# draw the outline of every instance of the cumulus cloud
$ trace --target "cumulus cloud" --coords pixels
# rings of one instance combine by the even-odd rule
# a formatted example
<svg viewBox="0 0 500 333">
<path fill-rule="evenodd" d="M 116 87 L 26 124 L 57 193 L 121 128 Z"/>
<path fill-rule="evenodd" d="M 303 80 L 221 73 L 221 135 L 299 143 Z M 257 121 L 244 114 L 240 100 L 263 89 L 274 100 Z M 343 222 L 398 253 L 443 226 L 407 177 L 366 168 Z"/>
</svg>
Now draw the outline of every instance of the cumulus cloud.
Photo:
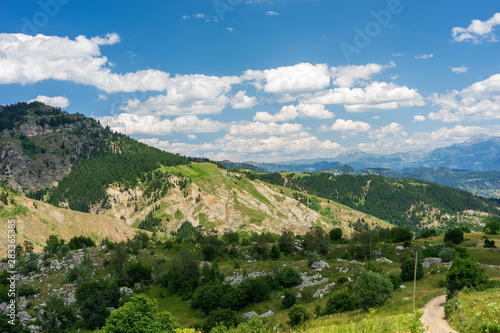
<svg viewBox="0 0 500 333">
<path fill-rule="evenodd" d="M 226 127 L 226 124 L 208 119 L 201 119 L 191 115 L 178 117 L 172 120 L 166 119 L 162 120 L 158 117 L 151 115 L 140 116 L 135 114 L 121 113 L 121 114 L 97 118 L 104 126 L 108 126 L 112 129 L 121 133 L 128 134 L 139 134 L 162 135 L 170 134 L 174 132 L 193 133 L 216 132 Z"/>
<path fill-rule="evenodd" d="M 142 102 L 137 99 L 129 99 L 120 109 L 128 113 L 145 114 L 151 114 L 166 116 L 192 114 L 213 114 L 221 112 L 226 105 L 231 102 L 227 94 L 231 89 L 232 85 L 241 81 L 236 77 L 224 77 L 208 76 L 197 74 L 192 75 L 177 75 L 169 80 L 167 84 L 167 95 L 162 95 L 153 96 Z M 239 94 L 238 99 L 234 102 L 236 106 L 244 106 L 244 99 L 243 94 Z"/>
<path fill-rule="evenodd" d="M 65 108 L 69 106 L 70 104 L 69 100 L 65 97 L 61 96 L 50 97 L 42 95 L 38 95 L 35 99 L 30 100 L 29 102 L 37 101 L 54 107 Z"/>
<path fill-rule="evenodd" d="M 428 54 L 416 55 L 415 58 L 416 59 L 420 60 L 423 59 L 433 58 L 435 56 L 432 53 Z"/>
<path fill-rule="evenodd" d="M 429 113 L 428 118 L 435 120 L 440 120 L 444 122 L 475 121 L 493 119 L 500 119 L 500 74 L 495 74 L 485 80 L 474 83 L 468 87 L 460 91 L 456 90 L 450 91 L 444 94 L 434 94 L 431 98 L 432 103 L 440 107 L 440 111 Z"/>
<path fill-rule="evenodd" d="M 396 66 L 394 62 L 391 61 L 389 65 L 383 65 L 371 63 L 366 65 L 351 65 L 335 67 L 331 67 L 331 72 L 333 80 L 333 84 L 338 86 L 345 87 L 350 87 L 362 80 L 367 80 L 371 78 L 374 74 L 377 74 L 387 68 L 391 68 Z"/>
<path fill-rule="evenodd" d="M 325 131 L 329 130 L 333 131 L 350 132 L 365 132 L 370 131 L 371 127 L 367 122 L 349 120 L 337 119 L 333 125 L 329 127 L 325 125 L 324 125 L 320 127 L 320 131 Z"/>
<path fill-rule="evenodd" d="M 293 120 L 297 117 L 298 113 L 294 105 L 287 106 L 283 106 L 277 114 L 271 114 L 267 112 L 257 112 L 253 118 L 254 121 L 269 122 L 284 122 Z"/>
<path fill-rule="evenodd" d="M 461 66 L 457 67 L 451 67 L 451 71 L 455 73 L 466 73 L 469 69 L 469 68 L 464 66 Z"/>
<path fill-rule="evenodd" d="M 413 119 L 415 122 L 419 122 L 427 120 L 425 119 L 427 118 L 421 115 L 415 115 Z"/>
<path fill-rule="evenodd" d="M 253 119 L 253 120 L 257 121 L 268 122 L 284 122 L 293 120 L 298 117 L 302 118 L 319 119 L 330 119 L 335 117 L 334 113 L 331 112 L 325 109 L 324 105 L 320 104 L 305 104 L 301 103 L 296 106 L 293 105 L 283 106 L 277 114 L 271 114 L 267 112 L 257 112 Z"/>
<path fill-rule="evenodd" d="M 247 70 L 241 78 L 248 81 L 252 81 L 257 89 L 270 93 L 277 94 L 293 94 L 313 91 L 325 88 L 330 85 L 330 78 L 328 66 L 325 64 L 318 64 L 314 65 L 309 63 L 301 63 L 296 65 L 263 70 Z"/>
<path fill-rule="evenodd" d="M 287 123 L 279 124 L 275 123 L 253 122 L 242 122 L 240 123 L 231 124 L 228 131 L 229 135 L 239 136 L 243 136 L 282 135 L 288 135 L 294 133 L 302 132 L 304 129 L 302 125 L 295 123 Z"/>
<path fill-rule="evenodd" d="M 246 95 L 246 91 L 239 91 L 236 95 L 231 98 L 230 103 L 233 109 L 245 109 L 250 108 L 256 105 L 257 103 L 257 98 L 255 97 L 250 97 Z"/>
<path fill-rule="evenodd" d="M 170 74 L 156 70 L 143 70 L 133 73 L 119 74 L 111 73 L 110 66 L 107 57 L 101 55 L 99 46 L 116 44 L 121 40 L 117 34 L 109 34 L 104 37 L 96 37 L 88 38 L 84 36 L 79 36 L 72 40 L 67 37 L 47 36 L 39 34 L 35 36 L 16 34 L 0 33 L 0 51 L 3 55 L 0 59 L 0 84 L 18 83 L 23 84 L 29 84 L 50 79 L 74 82 L 94 86 L 106 92 L 161 91 L 165 89 Z"/>
<path fill-rule="evenodd" d="M 481 21 L 476 19 L 472 21 L 470 25 L 466 28 L 462 27 L 454 27 L 452 30 L 452 37 L 454 41 L 458 42 L 467 41 L 471 41 L 476 44 L 486 41 L 487 42 L 494 42 L 498 41 L 493 28 L 500 24 L 500 13 L 495 13 L 493 17 L 492 17 L 486 21 Z"/>
<path fill-rule="evenodd" d="M 416 106 L 420 106 L 425 104 L 423 97 L 418 93 L 416 89 L 412 89 L 392 83 L 378 82 L 375 81 L 362 88 L 353 88 L 341 87 L 319 92 L 313 95 L 302 98 L 301 102 L 307 103 L 328 104 L 340 104 L 345 106 L 346 111 L 353 112 L 363 112 L 371 110 L 380 110 L 395 109 L 401 107 Z"/>
</svg>

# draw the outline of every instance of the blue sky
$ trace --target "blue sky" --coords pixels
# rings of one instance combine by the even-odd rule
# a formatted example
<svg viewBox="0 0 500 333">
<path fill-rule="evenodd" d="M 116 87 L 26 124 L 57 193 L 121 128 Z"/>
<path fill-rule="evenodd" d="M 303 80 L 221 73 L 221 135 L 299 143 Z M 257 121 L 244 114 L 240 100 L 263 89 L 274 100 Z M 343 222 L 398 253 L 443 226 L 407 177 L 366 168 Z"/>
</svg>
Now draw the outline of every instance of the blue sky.
<svg viewBox="0 0 500 333">
<path fill-rule="evenodd" d="M 494 1 L 412 1 L 405 0 L 375 1 L 280 0 L 106 1 L 47 0 L 32 1 L 4 0 L 0 13 L 0 104 L 36 100 L 99 119 L 101 123 L 144 142 L 166 150 L 187 155 L 239 161 L 282 161 L 320 157 L 331 158 L 351 150 L 360 150 L 371 153 L 387 153 L 426 150 L 462 142 L 477 134 L 500 135 L 500 2 Z"/>
</svg>

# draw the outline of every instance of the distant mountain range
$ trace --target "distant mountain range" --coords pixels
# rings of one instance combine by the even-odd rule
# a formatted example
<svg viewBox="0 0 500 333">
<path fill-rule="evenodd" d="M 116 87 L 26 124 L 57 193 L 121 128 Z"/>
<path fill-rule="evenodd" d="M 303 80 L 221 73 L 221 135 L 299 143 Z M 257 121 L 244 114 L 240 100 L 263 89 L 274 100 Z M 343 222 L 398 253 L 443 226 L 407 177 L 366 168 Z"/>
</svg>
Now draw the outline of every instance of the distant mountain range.
<svg viewBox="0 0 500 333">
<path fill-rule="evenodd" d="M 281 163 L 267 163 L 253 162 L 237 163 L 226 161 L 222 163 L 228 167 L 239 167 L 261 172 L 278 172 L 283 171 L 316 173 L 323 172 L 336 174 L 367 175 L 374 174 L 394 178 L 411 178 L 420 179 L 490 197 L 500 197 L 500 137 L 480 135 L 474 137 L 463 143 L 433 150 L 427 153 L 420 151 L 382 155 L 370 154 L 356 150 L 339 155 L 334 158 L 303 160 Z"/>
</svg>

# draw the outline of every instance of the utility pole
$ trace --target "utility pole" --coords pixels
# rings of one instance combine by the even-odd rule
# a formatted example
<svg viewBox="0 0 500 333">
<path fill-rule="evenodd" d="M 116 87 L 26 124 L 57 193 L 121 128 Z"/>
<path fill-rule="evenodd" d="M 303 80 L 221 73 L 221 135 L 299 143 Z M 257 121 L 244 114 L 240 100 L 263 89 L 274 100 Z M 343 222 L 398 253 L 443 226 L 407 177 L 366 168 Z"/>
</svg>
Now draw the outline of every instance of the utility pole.
<svg viewBox="0 0 500 333">
<path fill-rule="evenodd" d="M 413 297 L 413 313 L 415 310 L 415 297 L 416 283 L 417 267 L 418 251 L 416 251 L 415 262 L 414 279 Z"/>
</svg>

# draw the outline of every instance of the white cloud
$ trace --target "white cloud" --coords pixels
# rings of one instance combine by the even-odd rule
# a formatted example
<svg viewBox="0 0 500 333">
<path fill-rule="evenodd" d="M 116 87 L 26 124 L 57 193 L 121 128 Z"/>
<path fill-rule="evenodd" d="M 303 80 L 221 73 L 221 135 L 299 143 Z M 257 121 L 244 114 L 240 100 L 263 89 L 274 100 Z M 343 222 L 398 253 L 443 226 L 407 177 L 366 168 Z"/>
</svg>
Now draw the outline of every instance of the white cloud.
<svg viewBox="0 0 500 333">
<path fill-rule="evenodd" d="M 96 118 L 105 126 L 110 126 L 110 128 L 121 133 L 128 134 L 139 134 L 164 135 L 176 132 L 191 133 L 216 132 L 227 126 L 220 122 L 207 119 L 200 119 L 195 116 L 184 116 L 178 117 L 172 120 L 166 119 L 162 120 L 158 117 L 151 115 L 140 116 L 135 114 L 121 113 L 121 114 Z"/>
<path fill-rule="evenodd" d="M 418 122 L 425 121 L 426 119 L 426 117 L 421 115 L 415 115 L 413 119 L 413 121 Z"/>
<path fill-rule="evenodd" d="M 194 19 L 198 19 L 202 20 L 206 22 L 218 22 L 218 20 L 217 16 L 207 16 L 206 14 L 202 13 L 194 13 L 196 14 L 189 15 L 185 15 L 181 18 L 184 20 Z"/>
<path fill-rule="evenodd" d="M 251 136 L 274 135 L 288 135 L 294 133 L 302 132 L 304 127 L 300 124 L 294 123 L 288 123 L 278 124 L 274 123 L 254 122 L 243 122 L 229 125 L 229 135 L 238 136 Z"/>
<path fill-rule="evenodd" d="M 500 25 L 500 13 L 495 13 L 493 17 L 492 17 L 486 21 L 472 20 L 472 22 L 467 28 L 459 27 L 454 27 L 452 30 L 452 37 L 454 41 L 458 42 L 467 41 L 471 41 L 476 44 L 480 43 L 484 41 L 491 42 L 496 42 L 497 40 L 496 36 L 493 31 L 493 28 L 498 25 Z"/>
<path fill-rule="evenodd" d="M 225 29 L 232 33 L 236 30 L 235 29 L 231 27 L 228 27 Z"/>
<path fill-rule="evenodd" d="M 293 66 L 281 67 L 264 70 L 247 70 L 241 78 L 244 80 L 253 81 L 257 89 L 270 93 L 277 94 L 291 94 L 308 92 L 326 88 L 330 83 L 330 76 L 327 64 L 318 64 L 314 65 L 309 63 L 301 63 Z"/>
<path fill-rule="evenodd" d="M 415 56 L 415 59 L 424 59 L 433 58 L 434 56 L 431 52 L 430 54 L 426 54 L 418 55 Z"/>
<path fill-rule="evenodd" d="M 192 134 L 188 134 L 187 136 L 189 140 L 195 140 L 197 138 L 196 135 Z"/>
<path fill-rule="evenodd" d="M 318 119 L 330 119 L 336 117 L 333 113 L 325 109 L 324 105 L 320 104 L 303 104 L 301 103 L 296 106 L 292 105 L 284 106 L 281 108 L 279 112 L 273 115 L 267 112 L 257 112 L 253 119 L 254 121 L 271 122 L 284 122 L 293 120 L 297 117 L 305 118 Z"/>
<path fill-rule="evenodd" d="M 278 16 L 279 14 L 279 13 L 272 11 L 267 11 L 265 15 L 272 16 Z"/>
<path fill-rule="evenodd" d="M 298 111 L 298 116 L 302 118 L 323 119 L 330 119 L 335 117 L 335 114 L 325 109 L 325 106 L 321 104 L 305 104 L 301 103 L 296 106 L 296 110 Z"/>
<path fill-rule="evenodd" d="M 451 71 L 455 73 L 464 73 L 468 71 L 469 69 L 469 68 L 464 66 L 460 66 L 458 67 L 451 67 Z"/>
<path fill-rule="evenodd" d="M 109 34 L 104 37 L 94 37 L 89 39 L 84 36 L 79 36 L 72 40 L 67 37 L 47 36 L 39 34 L 35 36 L 20 34 L 1 33 L 0 38 L 0 51 L 3 55 L 0 59 L 0 84 L 8 84 L 12 83 L 29 84 L 50 79 L 74 82 L 94 86 L 106 92 L 160 91 L 165 89 L 169 74 L 158 70 L 144 70 L 133 73 L 119 74 L 110 73 L 108 58 L 101 56 L 100 46 L 117 44 L 121 40 L 117 34 Z"/>
<path fill-rule="evenodd" d="M 293 120 L 297 117 L 298 113 L 294 105 L 290 105 L 288 106 L 283 106 L 278 113 L 273 115 L 267 112 L 257 112 L 253 118 L 254 121 L 269 122 L 284 122 Z"/>
<path fill-rule="evenodd" d="M 365 87 L 361 88 L 353 88 L 341 87 L 319 92 L 313 95 L 302 98 L 301 102 L 307 103 L 328 104 L 340 104 L 345 106 L 346 111 L 351 112 L 363 112 L 371 110 L 380 110 L 395 109 L 400 107 L 415 106 L 420 106 L 425 104 L 424 100 L 417 90 L 391 83 L 379 82 L 374 81 Z"/>
<path fill-rule="evenodd" d="M 441 95 L 435 94 L 430 98 L 434 105 L 440 106 L 440 110 L 436 113 L 432 112 L 428 114 L 428 118 L 435 120 L 440 120 L 444 122 L 475 121 L 493 119 L 500 119 L 500 74 L 495 74 L 485 80 L 477 82 L 460 91 L 454 90 Z"/>
<path fill-rule="evenodd" d="M 240 82 L 239 78 L 235 77 L 224 77 L 208 76 L 197 74 L 192 75 L 177 75 L 173 78 L 169 79 L 167 85 L 167 94 L 150 97 L 146 101 L 142 102 L 137 99 L 129 99 L 120 109 L 128 113 L 147 114 L 152 113 L 165 116 L 192 114 L 212 114 L 219 113 L 230 101 L 226 94 L 231 90 L 232 85 Z M 239 98 L 243 98 L 240 93 Z M 241 106 L 236 102 L 236 106 Z"/>
<path fill-rule="evenodd" d="M 371 127 L 367 122 L 349 120 L 337 119 L 333 125 L 329 127 L 328 127 L 324 125 L 320 127 L 320 130 L 323 131 L 329 130 L 334 131 L 339 131 L 346 132 L 344 131 L 353 132 L 365 132 L 370 131 Z"/>
<path fill-rule="evenodd" d="M 333 84 L 338 86 L 345 87 L 351 87 L 356 83 L 362 80 L 367 80 L 371 78 L 374 74 L 377 74 L 387 68 L 391 68 L 396 66 L 394 62 L 391 61 L 389 65 L 381 65 L 372 63 L 365 65 L 351 65 L 335 67 L 331 67 L 331 72 L 333 80 Z"/>
<path fill-rule="evenodd" d="M 233 109 L 247 109 L 252 107 L 256 105 L 257 103 L 257 98 L 255 97 L 250 97 L 246 95 L 246 91 L 239 91 L 236 95 L 231 98 L 230 103 Z"/>
<path fill-rule="evenodd" d="M 61 96 L 50 97 L 42 95 L 38 95 L 35 99 L 30 100 L 29 102 L 37 101 L 54 107 L 65 108 L 69 106 L 70 104 L 69 100 L 65 97 Z"/>
<path fill-rule="evenodd" d="M 406 55 L 403 53 L 393 53 L 392 56 L 396 57 L 400 57 Z"/>
<path fill-rule="evenodd" d="M 106 100 L 109 98 L 104 94 L 99 94 L 98 96 L 98 100 Z"/>
</svg>

